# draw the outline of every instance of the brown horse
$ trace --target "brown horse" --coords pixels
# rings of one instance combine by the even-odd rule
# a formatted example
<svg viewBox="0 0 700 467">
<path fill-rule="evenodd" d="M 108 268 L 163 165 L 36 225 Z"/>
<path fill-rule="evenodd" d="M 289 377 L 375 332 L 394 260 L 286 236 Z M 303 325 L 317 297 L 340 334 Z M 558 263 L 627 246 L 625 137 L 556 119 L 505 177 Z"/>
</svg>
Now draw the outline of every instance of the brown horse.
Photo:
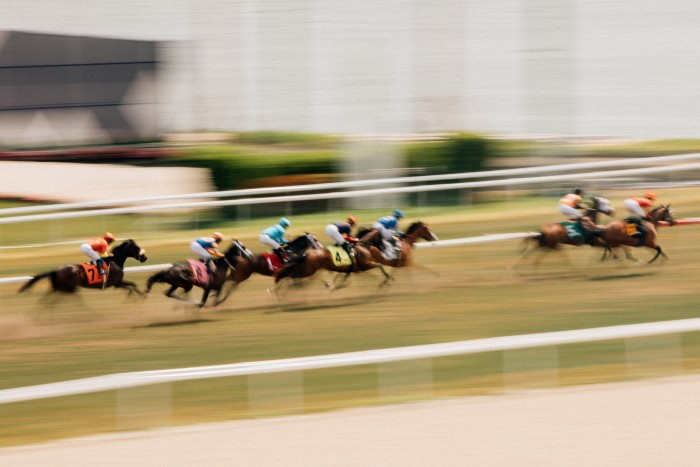
<svg viewBox="0 0 700 467">
<path fill-rule="evenodd" d="M 351 273 L 363 272 L 377 268 L 384 274 L 384 280 L 380 285 L 386 285 L 391 278 L 382 265 L 374 260 L 368 247 L 357 243 L 354 248 L 354 261 L 343 262 L 340 256 L 344 254 L 341 249 L 337 248 L 333 251 L 329 248 L 324 248 L 307 250 L 304 255 L 284 266 L 277 273 L 275 279 L 276 284 L 280 283 L 283 279 L 288 278 L 296 279 L 309 277 L 321 269 L 345 274 L 342 284 Z M 327 287 L 336 289 L 340 287 L 333 282 L 325 283 Z"/>
<path fill-rule="evenodd" d="M 182 288 L 186 294 L 195 286 L 202 288 L 204 291 L 200 302 L 196 303 L 200 308 L 204 306 L 210 294 L 213 290 L 215 297 L 214 307 L 224 301 L 226 297 L 220 298 L 219 296 L 227 278 L 233 255 L 231 247 L 222 257 L 214 260 L 215 272 L 209 276 L 206 282 L 197 279 L 197 274 L 196 270 L 197 261 L 192 260 L 179 262 L 164 270 L 159 271 L 148 278 L 145 294 L 149 294 L 154 284 L 159 283 L 165 283 L 171 286 L 165 293 L 167 297 L 189 302 L 191 301 L 174 293 L 178 288 Z"/>
<path fill-rule="evenodd" d="M 643 219 L 639 224 L 626 220 L 619 220 L 610 222 L 605 226 L 601 237 L 608 248 L 604 254 L 603 259 L 605 258 L 608 252 L 612 253 L 613 257 L 617 257 L 612 252 L 612 248 L 622 247 L 627 258 L 631 260 L 636 260 L 631 254 L 628 247 L 639 247 L 643 246 L 655 250 L 656 252 L 652 259 L 648 261 L 648 265 L 652 263 L 660 256 L 668 258 L 657 243 L 657 233 L 655 227 L 662 221 L 672 225 L 676 222 L 672 211 L 670 205 L 666 206 L 661 205 L 651 211 L 649 215 L 651 220 Z"/>
<path fill-rule="evenodd" d="M 275 276 L 287 265 L 282 265 L 278 269 L 272 261 L 277 259 L 275 253 L 268 253 L 256 254 L 252 252 L 247 248 L 238 240 L 234 240 L 231 248 L 232 254 L 232 263 L 234 267 L 231 271 L 228 279 L 234 282 L 236 285 L 246 280 L 254 273 L 269 276 Z M 314 235 L 305 232 L 305 235 L 298 237 L 291 241 L 287 247 L 291 259 L 289 264 L 295 264 L 300 261 L 303 261 L 303 255 L 311 250 L 324 248 Z"/>
<path fill-rule="evenodd" d="M 525 247 L 523 250 L 523 257 L 529 253 L 527 246 L 533 241 L 537 242 L 540 248 L 547 250 L 555 250 L 559 249 L 560 245 L 570 245 L 579 246 L 585 244 L 596 246 L 605 247 L 604 243 L 599 236 L 592 235 L 587 239 L 577 235 L 570 236 L 566 226 L 562 223 L 551 223 L 543 226 L 539 233 L 525 239 Z M 597 224 L 597 214 L 602 213 L 610 216 L 614 215 L 614 210 L 609 201 L 605 198 L 594 195 L 591 199 L 591 205 L 584 212 L 584 216 L 591 220 L 592 224 Z M 538 261 L 543 257 L 539 256 Z"/>
<path fill-rule="evenodd" d="M 37 275 L 23 285 L 18 292 L 20 293 L 26 290 L 39 280 L 46 278 L 50 279 L 53 291 L 74 293 L 78 287 L 96 289 L 103 289 L 103 283 L 98 274 L 95 278 L 100 280 L 89 280 L 89 272 L 95 273 L 96 269 L 92 268 L 85 269 L 79 264 L 69 264 L 56 270 Z M 135 283 L 124 280 L 123 266 L 127 258 L 133 258 L 142 263 L 147 260 L 144 250 L 136 244 L 134 240 L 128 239 L 111 250 L 112 256 L 104 259 L 109 266 L 108 276 L 104 287 L 127 288 L 130 294 L 134 292 L 142 294 Z"/>
<path fill-rule="evenodd" d="M 368 248 L 374 261 L 383 265 L 397 268 L 415 265 L 413 259 L 413 248 L 415 243 L 419 238 L 428 241 L 437 241 L 438 237 L 434 234 L 428 225 L 420 221 L 416 221 L 409 226 L 406 232 L 396 242 L 396 254 L 392 257 L 385 256 L 380 232 L 374 229 L 366 230 L 359 233 L 360 244 Z"/>
</svg>

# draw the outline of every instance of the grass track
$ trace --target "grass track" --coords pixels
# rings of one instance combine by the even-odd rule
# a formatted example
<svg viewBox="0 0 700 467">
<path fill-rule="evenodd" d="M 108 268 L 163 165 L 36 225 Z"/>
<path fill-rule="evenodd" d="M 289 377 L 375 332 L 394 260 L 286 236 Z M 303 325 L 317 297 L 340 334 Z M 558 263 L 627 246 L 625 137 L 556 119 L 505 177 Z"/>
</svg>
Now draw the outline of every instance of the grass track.
<svg viewBox="0 0 700 467">
<path fill-rule="evenodd" d="M 272 280 L 257 276 L 242 285 L 221 308 L 200 310 L 163 298 L 161 287 L 146 300 L 128 299 L 119 291 L 83 291 L 77 296 L 40 301 L 47 284 L 40 284 L 28 295 L 15 295 L 16 286 L 0 286 L 0 389 L 120 372 L 219 364 L 323 354 L 529 333 L 697 317 L 700 303 L 697 282 L 699 226 L 663 229 L 659 238 L 671 261 L 651 266 L 622 262 L 599 264 L 597 250 L 573 247 L 549 256 L 539 268 L 517 263 L 520 240 L 461 247 L 418 250 L 419 262 L 441 273 L 434 283 L 424 272 L 399 271 L 394 285 L 387 291 L 378 291 L 379 276 L 369 273 L 353 277 L 350 287 L 329 295 L 318 279 L 287 297 L 290 306 L 281 307 L 264 292 Z M 700 341 L 694 333 L 678 336 L 582 344 L 506 353 L 502 352 L 384 365 L 373 365 L 246 378 L 222 378 L 0 406 L 0 445 L 12 445 L 84 434 L 277 414 L 322 411 L 351 406 L 400 402 L 414 399 L 498 392 L 515 388 L 590 383 L 700 371 Z M 559 221 L 550 199 L 526 199 L 455 210 L 416 210 L 408 215 L 428 222 L 443 240 L 484 234 L 535 230 L 541 223 Z M 28 250 L 4 252 L 0 262 L 4 276 L 35 273 L 79 257 L 70 247 L 53 247 L 44 251 Z M 149 263 L 169 262 L 187 256 L 186 241 L 195 233 L 180 231 L 134 238 L 149 251 Z M 700 190 L 659 191 L 661 201 L 672 201 L 678 217 L 696 217 Z M 257 251 L 255 236 L 260 224 L 224 226 Z M 318 232 L 334 215 L 295 217 L 294 224 Z M 143 285 L 147 275 L 136 275 L 131 278 Z M 637 256 L 647 258 L 652 253 L 635 250 Z M 361 217 L 371 219 L 377 212 L 367 212 Z M 636 359 L 630 361 L 628 349 L 632 348 Z M 610 196 L 617 207 L 622 199 Z"/>
</svg>

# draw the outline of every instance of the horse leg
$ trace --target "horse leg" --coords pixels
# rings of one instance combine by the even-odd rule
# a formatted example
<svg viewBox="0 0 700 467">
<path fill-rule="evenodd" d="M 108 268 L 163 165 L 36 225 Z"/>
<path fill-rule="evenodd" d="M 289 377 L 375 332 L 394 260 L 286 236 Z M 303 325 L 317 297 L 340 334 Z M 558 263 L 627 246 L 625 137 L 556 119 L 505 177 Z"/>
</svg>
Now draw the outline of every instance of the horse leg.
<svg viewBox="0 0 700 467">
<path fill-rule="evenodd" d="M 239 283 L 238 282 L 234 282 L 232 286 L 228 288 L 228 290 L 224 294 L 222 298 L 215 303 L 215 306 L 227 300 L 230 295 L 237 287 Z M 217 294 L 217 298 L 219 297 L 221 290 Z M 223 290 L 223 285 L 222 288 Z"/>
<path fill-rule="evenodd" d="M 204 291 L 201 301 L 198 305 L 199 308 L 205 307 L 204 306 L 208 298 L 211 288 L 205 288 Z"/>
<path fill-rule="evenodd" d="M 347 272 L 345 273 L 339 272 L 331 282 L 327 283 L 325 283 L 325 286 L 331 290 L 337 290 L 342 288 L 346 285 L 345 284 L 351 273 L 352 272 Z M 343 276 L 342 281 L 336 285 L 336 279 L 343 274 Z"/>
<path fill-rule="evenodd" d="M 654 248 L 656 252 L 656 254 L 654 256 L 647 264 L 652 264 L 659 256 L 663 256 L 666 259 L 668 259 L 667 255 L 662 251 L 661 247 L 657 245 Z"/>
<path fill-rule="evenodd" d="M 391 275 L 387 273 L 383 266 L 383 265 L 377 263 L 377 266 L 383 274 L 385 278 L 384 279 L 382 283 L 380 284 L 379 288 L 386 286 L 390 281 L 394 279 Z"/>
<path fill-rule="evenodd" d="M 637 258 L 632 255 L 630 247 L 622 246 L 622 248 L 625 254 L 626 258 L 627 259 L 631 261 L 640 262 Z"/>
</svg>

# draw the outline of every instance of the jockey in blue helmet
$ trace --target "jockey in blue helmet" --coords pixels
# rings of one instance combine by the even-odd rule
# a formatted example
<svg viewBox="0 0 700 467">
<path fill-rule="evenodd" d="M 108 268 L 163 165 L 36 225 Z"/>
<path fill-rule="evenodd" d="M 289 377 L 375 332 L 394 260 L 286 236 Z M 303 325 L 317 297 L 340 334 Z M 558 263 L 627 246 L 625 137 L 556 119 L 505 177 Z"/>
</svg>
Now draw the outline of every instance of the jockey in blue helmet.
<svg viewBox="0 0 700 467">
<path fill-rule="evenodd" d="M 401 233 L 398 229 L 398 224 L 400 219 L 405 217 L 404 213 L 399 209 L 395 209 L 391 215 L 382 217 L 373 223 L 372 228 L 378 230 L 380 233 L 383 241 L 387 242 L 396 247 L 395 236 L 400 236 Z"/>
</svg>

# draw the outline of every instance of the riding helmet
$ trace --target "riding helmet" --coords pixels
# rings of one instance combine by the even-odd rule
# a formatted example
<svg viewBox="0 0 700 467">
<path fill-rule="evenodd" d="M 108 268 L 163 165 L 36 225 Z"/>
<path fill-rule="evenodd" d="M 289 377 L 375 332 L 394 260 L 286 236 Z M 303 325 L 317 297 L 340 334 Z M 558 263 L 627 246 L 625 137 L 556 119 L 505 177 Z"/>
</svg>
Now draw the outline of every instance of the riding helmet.
<svg viewBox="0 0 700 467">
<path fill-rule="evenodd" d="M 405 216 L 403 212 L 399 209 L 395 209 L 393 212 L 394 217 L 399 218 L 404 218 Z"/>
<path fill-rule="evenodd" d="M 353 216 L 348 216 L 347 221 L 350 225 L 355 225 L 357 223 L 357 219 Z"/>
<path fill-rule="evenodd" d="M 579 196 L 584 194 L 584 191 L 580 188 L 575 188 L 573 192 L 575 195 L 579 195 Z"/>
<path fill-rule="evenodd" d="M 223 240 L 223 234 L 219 232 L 215 232 L 212 234 L 212 238 L 217 242 Z"/>
<path fill-rule="evenodd" d="M 107 232 L 103 235 L 103 239 L 108 243 L 114 242 L 116 239 L 114 235 L 108 232 Z"/>
<path fill-rule="evenodd" d="M 278 223 L 279 223 L 279 225 L 285 228 L 291 225 L 291 222 L 287 219 L 283 217 L 282 219 L 281 217 Z"/>
<path fill-rule="evenodd" d="M 652 192 L 646 192 L 644 195 L 644 197 L 652 201 L 656 199 L 656 194 Z"/>
</svg>

